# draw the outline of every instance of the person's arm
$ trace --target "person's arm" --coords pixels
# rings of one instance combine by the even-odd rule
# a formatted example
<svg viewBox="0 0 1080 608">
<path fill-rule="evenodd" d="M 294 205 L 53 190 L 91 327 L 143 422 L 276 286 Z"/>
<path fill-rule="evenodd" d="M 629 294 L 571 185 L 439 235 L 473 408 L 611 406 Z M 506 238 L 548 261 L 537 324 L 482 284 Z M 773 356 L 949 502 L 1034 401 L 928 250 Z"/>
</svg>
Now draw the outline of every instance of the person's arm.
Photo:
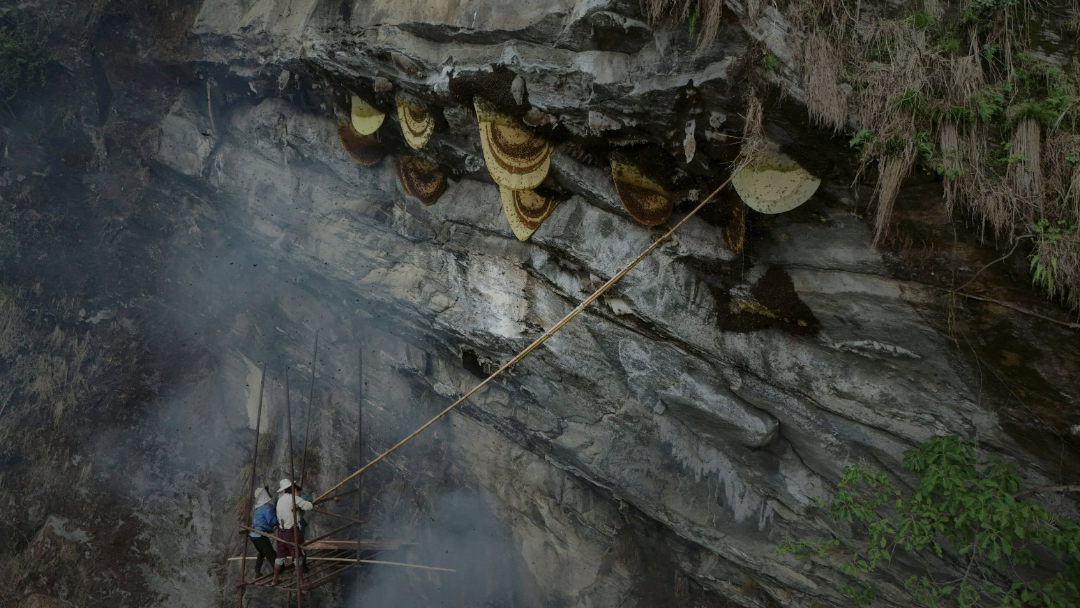
<svg viewBox="0 0 1080 608">
<path fill-rule="evenodd" d="M 295 501 L 296 507 L 301 510 L 305 511 L 309 510 L 313 508 L 313 503 L 306 500 L 301 496 L 296 496 Z"/>
<path fill-rule="evenodd" d="M 273 526 L 270 517 L 274 517 L 271 514 L 268 518 L 268 510 L 261 507 L 255 510 L 252 524 L 252 528 L 265 532 L 267 532 L 271 530 Z"/>
</svg>

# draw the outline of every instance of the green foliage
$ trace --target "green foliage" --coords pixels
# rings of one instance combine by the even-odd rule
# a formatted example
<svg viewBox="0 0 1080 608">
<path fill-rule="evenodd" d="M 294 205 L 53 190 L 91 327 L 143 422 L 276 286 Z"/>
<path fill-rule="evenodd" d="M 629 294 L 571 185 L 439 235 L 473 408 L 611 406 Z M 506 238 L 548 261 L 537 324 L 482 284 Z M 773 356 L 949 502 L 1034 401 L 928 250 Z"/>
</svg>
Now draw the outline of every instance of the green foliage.
<svg viewBox="0 0 1080 608">
<path fill-rule="evenodd" d="M 873 131 L 866 129 L 861 129 L 855 133 L 849 141 L 849 147 L 857 149 L 861 149 L 865 146 L 875 141 L 876 137 Z"/>
<path fill-rule="evenodd" d="M 1060 114 L 1056 111 L 1044 103 L 1028 101 L 1008 107 L 1006 113 L 1009 125 L 1014 125 L 1026 118 L 1031 118 L 1043 125 L 1049 127 L 1053 126 Z"/>
<path fill-rule="evenodd" d="M 971 5 L 975 10 L 992 11 L 1001 11 L 1018 5 L 1019 0 L 972 0 Z"/>
<path fill-rule="evenodd" d="M 945 52 L 951 55 L 958 55 L 961 50 L 961 44 L 958 38 L 946 38 L 939 43 L 939 47 Z"/>
<path fill-rule="evenodd" d="M 928 104 L 926 96 L 917 90 L 909 88 L 893 100 L 894 105 L 900 109 L 906 109 L 917 115 L 922 114 L 926 111 Z"/>
<path fill-rule="evenodd" d="M 1064 118 L 1070 114 L 1075 115 L 1080 99 L 1080 84 L 1074 76 L 1063 71 L 1059 66 L 1053 65 L 1025 53 L 1020 53 L 1017 59 L 1017 90 L 1019 98 L 1024 100 L 1010 107 L 1006 113 L 1010 125 L 1023 118 L 1033 118 L 1048 128 L 1058 128 Z"/>
<path fill-rule="evenodd" d="M 849 524 L 852 534 L 823 539 L 784 540 L 779 553 L 822 560 L 840 559 L 840 569 L 851 579 L 839 588 L 856 605 L 869 605 L 879 594 L 875 578 L 894 571 L 890 563 L 901 554 L 917 558 L 926 568 L 905 578 L 904 587 L 914 601 L 927 606 L 1031 608 L 1064 608 L 1080 605 L 1080 524 L 1054 515 L 1028 500 L 1015 497 L 1023 482 L 1015 463 L 977 457 L 975 443 L 956 436 L 934 438 L 904 454 L 903 467 L 919 479 L 912 493 L 895 488 L 887 474 L 858 464 L 846 467 L 834 498 L 822 505 L 833 519 Z M 947 574 L 941 564 L 949 564 L 961 574 L 957 578 Z M 1053 562 L 1035 557 L 1053 554 Z M 1037 572 L 1037 578 L 1022 576 L 1026 572 Z"/>
<path fill-rule="evenodd" d="M 931 131 L 925 130 L 917 133 L 914 139 L 916 152 L 919 158 L 925 163 L 929 164 L 933 160 L 936 150 L 936 146 L 931 138 Z"/>
<path fill-rule="evenodd" d="M 0 15 L 0 98 L 8 101 L 20 93 L 44 84 L 47 68 L 52 61 L 51 57 L 44 51 L 44 36 L 36 23 L 17 14 Z"/>
<path fill-rule="evenodd" d="M 772 53 L 770 52 L 765 54 L 763 62 L 765 69 L 772 72 L 778 71 L 781 66 L 781 61 Z"/>
<path fill-rule="evenodd" d="M 1071 267 L 1080 255 L 1080 232 L 1077 224 L 1061 220 L 1054 222 L 1044 218 L 1033 226 L 1037 244 L 1036 252 L 1030 255 L 1029 262 L 1034 284 L 1041 287 L 1052 295 L 1062 290 L 1058 280 L 1067 265 Z M 1070 156 L 1070 162 L 1076 163 Z"/>
<path fill-rule="evenodd" d="M 928 27 L 933 20 L 930 14 L 926 11 L 921 9 L 914 12 L 908 19 L 909 23 L 914 27 L 918 29 L 922 29 Z"/>
<path fill-rule="evenodd" d="M 1005 110 L 1005 90 L 1001 87 L 991 87 L 979 92 L 971 97 L 975 107 L 975 112 L 982 123 L 991 123 L 1004 114 Z"/>
</svg>

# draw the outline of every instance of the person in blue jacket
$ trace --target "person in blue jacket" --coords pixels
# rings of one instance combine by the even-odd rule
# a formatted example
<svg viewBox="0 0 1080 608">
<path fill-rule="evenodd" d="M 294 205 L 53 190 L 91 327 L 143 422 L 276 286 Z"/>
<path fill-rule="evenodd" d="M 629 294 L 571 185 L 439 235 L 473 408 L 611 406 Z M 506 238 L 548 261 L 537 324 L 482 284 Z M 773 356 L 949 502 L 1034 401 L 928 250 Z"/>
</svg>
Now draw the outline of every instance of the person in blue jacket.
<svg viewBox="0 0 1080 608">
<path fill-rule="evenodd" d="M 276 514 L 275 509 L 268 487 L 264 486 L 255 492 L 255 506 L 251 528 L 266 533 L 273 533 L 279 524 Z M 269 539 L 262 535 L 254 532 L 248 532 L 257 550 L 257 554 L 255 569 L 257 577 L 262 575 L 262 568 L 264 561 L 274 562 L 276 555 L 273 545 Z"/>
</svg>

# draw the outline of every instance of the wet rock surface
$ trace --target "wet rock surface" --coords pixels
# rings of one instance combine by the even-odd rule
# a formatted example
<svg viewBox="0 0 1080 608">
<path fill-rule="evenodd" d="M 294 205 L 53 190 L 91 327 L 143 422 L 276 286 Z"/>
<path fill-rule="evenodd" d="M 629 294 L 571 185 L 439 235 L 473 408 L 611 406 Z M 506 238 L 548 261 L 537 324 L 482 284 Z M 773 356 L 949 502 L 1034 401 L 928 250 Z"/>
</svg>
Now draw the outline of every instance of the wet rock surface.
<svg viewBox="0 0 1080 608">
<path fill-rule="evenodd" d="M 803 605 L 834 602 L 835 569 L 776 557 L 777 541 L 821 530 L 815 502 L 848 462 L 867 462 L 898 472 L 901 451 L 937 433 L 961 433 L 1022 461 L 1033 482 L 1069 482 L 1066 464 L 1076 457 L 1066 421 L 1022 413 L 1056 401 L 1075 404 L 1076 383 L 1061 380 L 1077 358 L 1060 352 L 1021 359 L 1071 335 L 1017 317 L 965 311 L 984 343 L 973 362 L 951 333 L 938 288 L 913 265 L 874 250 L 851 181 L 854 162 L 844 142 L 808 126 L 792 66 L 764 79 L 754 66 L 763 39 L 788 67 L 797 64 L 771 8 L 752 24 L 738 5 L 726 14 L 716 44 L 696 55 L 686 31 L 646 26 L 636 1 L 515 2 L 208 0 L 188 7 L 194 68 L 122 142 L 146 145 L 133 225 L 94 251 L 133 247 L 113 268 L 133 269 L 128 280 L 99 290 L 100 310 L 123 299 L 134 332 L 150 337 L 151 368 L 175 368 L 126 420 L 72 440 L 93 461 L 91 505 L 116 512 L 117 562 L 139 556 L 147 565 L 114 584 L 134 592 L 110 605 L 210 606 L 230 603 L 238 540 L 232 530 L 246 490 L 238 473 L 250 457 L 259 366 L 268 363 L 267 401 L 257 479 L 268 484 L 288 474 L 283 372 L 289 365 L 295 436 L 299 442 L 314 335 L 319 330 L 310 484 L 324 490 L 357 467 L 357 348 L 364 354 L 364 462 L 445 407 L 549 328 L 667 229 L 642 227 L 625 211 L 611 182 L 607 159 L 615 151 L 657 150 L 671 158 L 664 178 L 680 197 L 669 225 L 725 179 L 742 134 L 746 87 L 784 84 L 792 98 L 768 97 L 765 132 L 825 182 L 810 203 L 784 216 L 752 216 L 744 251 L 731 252 L 721 231 L 732 219 L 728 197 L 693 219 L 606 295 L 520 364 L 366 477 L 363 509 L 372 535 L 416 537 L 421 546 L 404 557 L 435 565 L 458 564 L 460 577 L 426 578 L 370 571 L 363 587 L 372 603 L 393 598 L 405 605 L 625 606 Z M 480 93 L 557 144 L 546 185 L 565 197 L 527 243 L 514 238 L 486 168 L 469 96 Z M 393 105 L 394 92 L 406 92 L 438 109 L 435 136 L 422 153 L 452 176 L 437 203 L 426 207 L 400 189 L 392 157 L 406 150 Z M 41 511 L 28 514 L 23 556 L 103 538 L 104 524 L 40 498 Z M 388 113 L 378 143 L 391 155 L 371 168 L 359 167 L 340 145 L 337 120 L 347 117 L 347 88 Z M 984 378 L 988 350 L 1043 384 L 1017 401 Z M 15 605 L 71 594 L 30 573 L 32 595 L 14 596 Z M 355 597 L 349 585 L 325 589 L 311 602 L 334 606 Z M 283 601 L 270 593 L 252 592 L 254 606 Z M 114 189 L 125 173 L 115 170 L 99 178 Z M 114 103 L 127 99 L 113 75 Z M 1010 275 L 986 273 L 1001 285 Z"/>
</svg>

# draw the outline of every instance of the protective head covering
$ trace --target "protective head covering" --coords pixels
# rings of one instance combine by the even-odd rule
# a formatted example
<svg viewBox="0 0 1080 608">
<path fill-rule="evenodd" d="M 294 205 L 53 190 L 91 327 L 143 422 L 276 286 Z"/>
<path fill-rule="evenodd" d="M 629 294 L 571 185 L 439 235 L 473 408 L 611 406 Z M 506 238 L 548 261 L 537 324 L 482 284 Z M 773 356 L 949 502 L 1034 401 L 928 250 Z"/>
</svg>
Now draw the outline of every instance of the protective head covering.
<svg viewBox="0 0 1080 608">
<path fill-rule="evenodd" d="M 293 483 L 288 479 L 283 479 L 279 481 L 279 486 L 277 492 L 280 493 L 285 491 L 292 487 Z"/>
<path fill-rule="evenodd" d="M 254 495 L 255 503 L 256 508 L 264 504 L 271 502 L 271 497 L 265 487 L 261 487 L 256 490 Z"/>
</svg>

